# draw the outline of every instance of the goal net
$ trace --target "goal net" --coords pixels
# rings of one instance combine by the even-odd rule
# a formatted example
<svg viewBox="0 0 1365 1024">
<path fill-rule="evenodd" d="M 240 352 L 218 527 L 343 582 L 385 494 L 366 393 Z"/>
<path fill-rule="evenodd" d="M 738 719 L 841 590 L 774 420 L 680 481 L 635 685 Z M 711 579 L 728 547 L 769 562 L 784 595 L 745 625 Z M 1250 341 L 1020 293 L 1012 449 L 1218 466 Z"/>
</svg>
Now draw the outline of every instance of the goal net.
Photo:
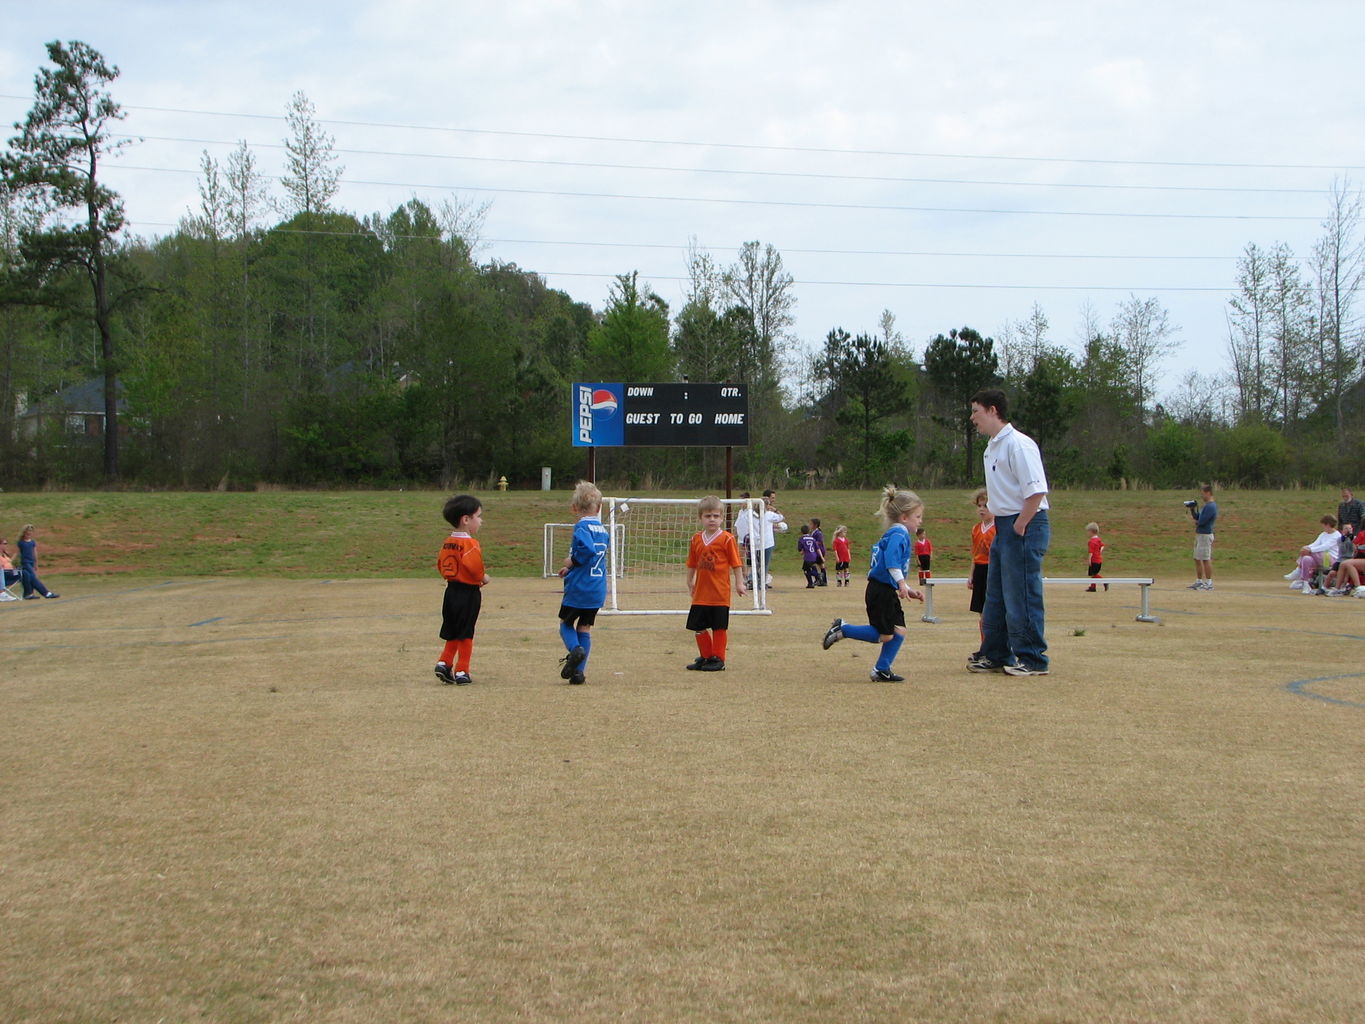
<svg viewBox="0 0 1365 1024">
<path fill-rule="evenodd" d="M 696 499 L 624 498 L 603 498 L 602 520 L 613 538 L 608 558 L 608 594 L 603 613 L 634 614 L 686 614 L 690 605 L 686 563 L 691 539 L 699 528 Z M 752 534 L 749 549 L 759 565 L 745 568 L 745 578 L 763 580 L 767 574 L 760 534 L 761 501 L 752 499 L 723 499 L 726 529 L 734 533 L 736 519 L 746 506 L 756 514 L 747 518 Z M 570 547 L 573 525 L 556 523 L 544 525 L 544 577 L 556 576 Z M 763 585 L 743 596 L 733 595 L 732 614 L 770 614 Z"/>
</svg>

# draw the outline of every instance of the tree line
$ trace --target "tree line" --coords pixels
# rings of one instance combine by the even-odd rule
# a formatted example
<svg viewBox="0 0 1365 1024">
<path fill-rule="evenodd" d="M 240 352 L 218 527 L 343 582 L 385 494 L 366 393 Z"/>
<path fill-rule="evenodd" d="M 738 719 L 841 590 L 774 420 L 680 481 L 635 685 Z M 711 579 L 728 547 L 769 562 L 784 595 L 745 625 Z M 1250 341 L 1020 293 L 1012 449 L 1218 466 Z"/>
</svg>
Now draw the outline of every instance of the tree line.
<svg viewBox="0 0 1365 1024">
<path fill-rule="evenodd" d="M 413 199 L 390 211 L 358 215 L 336 207 L 342 170 L 331 139 L 301 92 L 287 103 L 286 173 L 270 179 L 243 142 L 221 163 L 203 154 L 197 205 L 163 238 L 127 237 L 121 198 L 103 183 L 102 167 L 127 142 L 115 133 L 123 113 L 108 91 L 119 70 L 86 44 L 53 42 L 35 81 L 35 103 L 0 157 L 0 442 L 5 486 L 120 484 L 139 486 L 478 486 L 505 475 L 515 484 L 538 483 L 543 465 L 564 480 L 583 469 L 569 432 L 570 382 L 704 380 L 742 384 L 749 395 L 752 445 L 734 455 L 741 481 L 853 485 L 904 479 L 926 486 L 966 485 L 978 478 L 981 445 L 968 420 L 967 397 L 980 386 L 1002 383 L 1013 397 L 1012 419 L 1038 440 L 1059 486 L 1190 486 L 1202 478 L 1259 486 L 1358 479 L 1362 467 L 1361 332 L 1355 301 L 1361 284 L 1360 193 L 1336 183 L 1322 239 L 1305 262 L 1283 245 L 1248 245 L 1238 261 L 1224 339 L 1204 341 L 1210 355 L 1225 350 L 1232 372 L 1188 375 L 1176 393 L 1158 401 L 1153 384 L 1180 334 L 1157 299 L 1131 296 L 1107 316 L 1084 306 L 1082 338 L 1074 349 L 1054 342 L 1042 307 L 988 336 L 969 326 L 953 327 L 914 348 L 885 310 L 875 331 L 853 335 L 835 326 L 813 351 L 793 335 L 796 284 L 773 245 L 749 241 L 725 264 L 694 244 L 689 252 L 686 296 L 676 312 L 633 271 L 619 274 L 601 311 L 548 286 L 535 271 L 477 256 L 486 208 L 453 198 L 435 207 Z M 722 469 L 717 450 L 603 451 L 598 474 L 629 486 L 714 487 Z M 84 437 L 52 411 L 64 389 L 91 380 L 100 384 L 103 429 Z"/>
</svg>

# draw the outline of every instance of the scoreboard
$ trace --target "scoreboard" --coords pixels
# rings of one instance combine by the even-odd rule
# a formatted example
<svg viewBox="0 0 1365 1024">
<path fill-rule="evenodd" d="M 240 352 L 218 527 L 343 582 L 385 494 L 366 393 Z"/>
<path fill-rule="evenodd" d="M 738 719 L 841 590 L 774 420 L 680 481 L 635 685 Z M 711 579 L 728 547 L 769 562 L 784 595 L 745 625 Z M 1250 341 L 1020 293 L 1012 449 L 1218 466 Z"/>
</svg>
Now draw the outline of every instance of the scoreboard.
<svg viewBox="0 0 1365 1024">
<path fill-rule="evenodd" d="M 576 383 L 572 385 L 571 424 L 573 443 L 575 447 L 655 446 L 748 446 L 749 438 L 747 395 L 743 386 L 711 383 Z"/>
</svg>

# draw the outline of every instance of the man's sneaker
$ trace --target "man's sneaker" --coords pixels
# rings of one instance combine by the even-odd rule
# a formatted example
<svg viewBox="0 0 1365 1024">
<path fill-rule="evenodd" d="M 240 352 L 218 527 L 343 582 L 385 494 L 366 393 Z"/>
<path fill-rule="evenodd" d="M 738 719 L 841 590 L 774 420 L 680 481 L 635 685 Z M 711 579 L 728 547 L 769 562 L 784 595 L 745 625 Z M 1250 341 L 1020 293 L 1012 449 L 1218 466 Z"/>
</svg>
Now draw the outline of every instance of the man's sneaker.
<svg viewBox="0 0 1365 1024">
<path fill-rule="evenodd" d="M 1211 591 L 1215 589 L 1214 584 L 1212 580 L 1204 580 L 1202 585 L 1200 589 L 1206 591 Z"/>
<path fill-rule="evenodd" d="M 561 678 L 569 681 L 587 658 L 586 652 L 582 646 L 576 646 L 562 659 Z"/>
<path fill-rule="evenodd" d="M 472 683 L 472 679 L 468 672 L 463 671 L 459 671 L 454 674 L 454 685 L 468 685 Z"/>
<path fill-rule="evenodd" d="M 967 659 L 967 664 L 969 665 L 984 659 L 984 656 L 979 650 L 970 654 Z"/>
<path fill-rule="evenodd" d="M 434 670 L 435 674 L 439 681 L 445 684 L 450 685 L 455 683 L 455 677 L 447 663 L 443 662 L 437 662 Z"/>
<path fill-rule="evenodd" d="M 570 685 L 583 685 L 586 681 L 585 674 L 580 671 L 576 671 L 570 676 L 569 681 Z"/>
<path fill-rule="evenodd" d="M 1007 675 L 1024 677 L 1033 676 L 1044 676 L 1049 675 L 1049 668 L 1030 668 L 1020 663 L 1003 666 L 1003 670 Z"/>
<path fill-rule="evenodd" d="M 843 638 L 842 628 L 844 624 L 843 618 L 836 618 L 827 630 L 822 642 L 822 648 L 826 650 L 830 649 L 834 644 Z"/>
<path fill-rule="evenodd" d="M 1195 590 L 1203 590 L 1203 580 L 1197 580 L 1186 587 L 1186 589 Z"/>
<path fill-rule="evenodd" d="M 698 667 L 698 671 L 711 672 L 715 672 L 724 671 L 726 667 L 724 660 L 715 656 L 713 656 L 705 659 L 703 664 Z"/>
<path fill-rule="evenodd" d="M 975 673 L 998 673 L 1006 670 L 1006 666 L 993 662 L 982 656 L 977 656 L 975 660 L 969 659 L 966 667 L 968 671 Z"/>
<path fill-rule="evenodd" d="M 874 682 L 899 682 L 904 681 L 904 677 L 888 670 L 879 670 L 875 668 L 870 671 L 870 680 Z"/>
</svg>

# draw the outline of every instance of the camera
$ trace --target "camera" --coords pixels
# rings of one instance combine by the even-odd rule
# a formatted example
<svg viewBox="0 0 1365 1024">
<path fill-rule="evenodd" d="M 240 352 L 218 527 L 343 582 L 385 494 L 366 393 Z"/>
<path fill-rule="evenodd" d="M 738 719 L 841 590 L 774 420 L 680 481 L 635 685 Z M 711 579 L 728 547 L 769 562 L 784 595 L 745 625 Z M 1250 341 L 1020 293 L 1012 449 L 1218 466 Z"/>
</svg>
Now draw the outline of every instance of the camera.
<svg viewBox="0 0 1365 1024">
<path fill-rule="evenodd" d="M 1197 500 L 1187 500 L 1183 502 L 1184 507 L 1191 509 L 1197 506 Z"/>
</svg>

